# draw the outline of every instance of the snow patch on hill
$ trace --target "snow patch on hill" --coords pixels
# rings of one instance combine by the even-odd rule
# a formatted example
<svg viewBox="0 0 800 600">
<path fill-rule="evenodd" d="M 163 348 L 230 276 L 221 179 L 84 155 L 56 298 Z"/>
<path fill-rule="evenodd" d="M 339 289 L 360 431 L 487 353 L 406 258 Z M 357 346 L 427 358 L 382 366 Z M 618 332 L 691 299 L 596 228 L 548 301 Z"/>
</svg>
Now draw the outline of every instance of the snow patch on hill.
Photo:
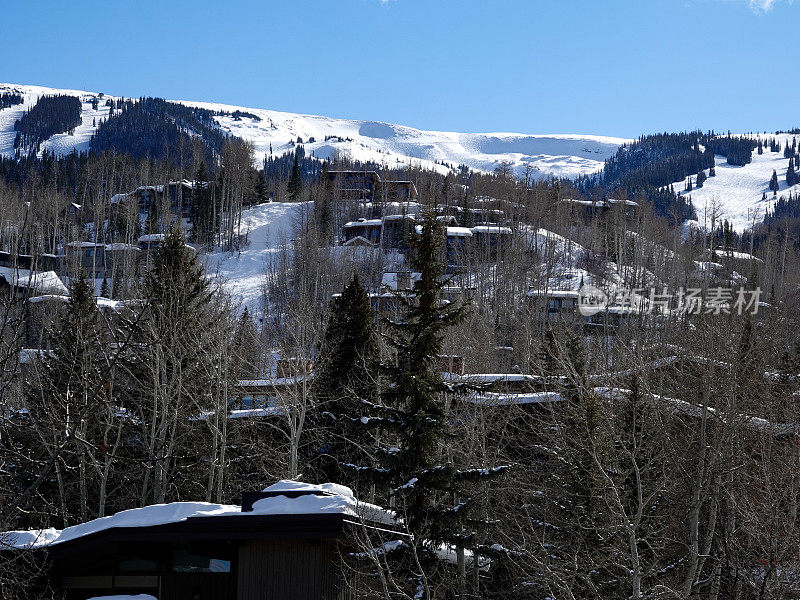
<svg viewBox="0 0 800 600">
<path fill-rule="evenodd" d="M 24 99 L 22 104 L 0 110 L 0 157 L 14 157 L 15 122 L 34 106 L 40 97 L 48 95 L 70 95 L 80 98 L 82 103 L 81 118 L 82 122 L 73 132 L 54 135 L 43 143 L 40 152 L 47 150 L 61 157 L 75 150 L 82 152 L 88 151 L 91 138 L 101 120 L 108 117 L 109 107 L 104 104 L 111 96 L 100 97 L 99 93 L 95 93 L 76 90 L 59 89 L 40 86 L 7 84 L 0 83 L 0 93 L 16 92 L 22 95 Z M 98 109 L 94 111 L 90 102 L 91 98 L 98 98 L 99 102 Z"/>
<path fill-rule="evenodd" d="M 239 251 L 234 252 L 218 251 L 205 255 L 205 264 L 207 273 L 218 280 L 255 315 L 260 311 L 260 305 L 267 267 L 282 247 L 290 243 L 298 224 L 307 217 L 313 205 L 309 203 L 269 203 L 256 206 L 244 211 L 240 233 L 246 237 L 246 246 Z"/>
<path fill-rule="evenodd" d="M 787 141 L 791 144 L 793 137 L 800 137 L 789 134 L 761 134 L 750 136 L 755 139 L 759 138 L 763 141 L 772 138 L 779 140 L 781 147 L 781 152 L 771 152 L 766 148 L 761 156 L 754 150 L 751 163 L 743 166 L 728 165 L 725 156 L 715 156 L 715 168 L 716 176 L 707 179 L 702 188 L 695 188 L 690 192 L 684 191 L 685 180 L 673 183 L 676 192 L 683 196 L 690 197 L 698 215 L 700 226 L 711 227 L 712 213 L 717 212 L 717 226 L 724 219 L 728 220 L 736 231 L 741 231 L 762 221 L 766 211 L 772 209 L 776 200 L 791 193 L 800 193 L 800 184 L 788 189 L 786 182 L 786 173 L 789 161 L 782 153 Z M 779 194 L 775 197 L 768 187 L 774 169 L 777 173 L 780 186 Z M 764 193 L 768 194 L 766 201 L 761 200 Z"/>
</svg>

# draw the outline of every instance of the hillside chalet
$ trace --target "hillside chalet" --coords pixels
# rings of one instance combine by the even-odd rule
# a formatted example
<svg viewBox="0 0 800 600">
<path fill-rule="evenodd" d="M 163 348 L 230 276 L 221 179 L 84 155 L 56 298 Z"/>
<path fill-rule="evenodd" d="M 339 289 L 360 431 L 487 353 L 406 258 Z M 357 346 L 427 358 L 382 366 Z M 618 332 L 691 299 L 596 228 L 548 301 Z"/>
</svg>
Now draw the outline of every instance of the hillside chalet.
<svg viewBox="0 0 800 600">
<path fill-rule="evenodd" d="M 379 507 L 357 501 L 349 489 L 336 484 L 315 485 L 293 481 L 280 481 L 261 492 L 243 494 L 241 506 L 194 502 L 179 502 L 132 509 L 61 530 L 17 531 L 3 533 L 5 553 L 29 552 L 46 566 L 41 586 L 48 584 L 65 595 L 66 600 L 85 600 L 96 596 L 149 594 L 161 600 L 312 600 L 357 598 L 369 583 L 350 576 L 341 558 L 360 548 L 357 541 L 365 532 L 388 540 L 402 540 L 405 535 L 397 530 L 393 513 Z"/>
<path fill-rule="evenodd" d="M 364 202 L 383 201 L 381 202 L 407 201 L 416 200 L 418 193 L 414 182 L 405 180 L 401 181 L 383 180 L 377 172 L 372 170 L 333 170 L 327 172 L 328 181 L 343 199 L 354 200 Z"/>
</svg>

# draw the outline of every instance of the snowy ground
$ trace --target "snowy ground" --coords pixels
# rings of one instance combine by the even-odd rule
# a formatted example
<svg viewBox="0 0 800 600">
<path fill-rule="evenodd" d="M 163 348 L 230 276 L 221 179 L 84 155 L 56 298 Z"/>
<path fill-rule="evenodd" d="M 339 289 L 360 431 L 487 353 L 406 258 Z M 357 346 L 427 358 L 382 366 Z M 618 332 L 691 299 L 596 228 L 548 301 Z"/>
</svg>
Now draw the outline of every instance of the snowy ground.
<svg viewBox="0 0 800 600">
<path fill-rule="evenodd" d="M 763 220 L 766 209 L 771 209 L 776 199 L 788 195 L 789 190 L 793 193 L 800 193 L 800 184 L 787 189 L 785 176 L 789 160 L 783 156 L 783 148 L 788 140 L 790 144 L 793 137 L 797 137 L 800 143 L 800 136 L 760 134 L 760 139 L 778 138 L 781 144 L 781 152 L 773 153 L 767 147 L 761 156 L 754 150 L 752 163 L 744 166 L 732 166 L 727 164 L 725 156 L 716 156 L 715 177 L 707 179 L 702 188 L 696 188 L 691 192 L 684 192 L 685 180 L 673 183 L 675 191 L 690 197 L 697 212 L 699 224 L 710 228 L 712 211 L 715 206 L 722 219 L 728 219 L 736 231 L 741 231 Z M 774 169 L 777 173 L 781 188 L 777 196 L 773 197 L 768 185 Z M 766 202 L 761 200 L 764 193 L 768 194 Z"/>
<path fill-rule="evenodd" d="M 224 285 L 254 314 L 258 314 L 266 267 L 282 246 L 290 241 L 297 224 L 311 211 L 312 203 L 266 203 L 244 211 L 241 232 L 247 234 L 249 245 L 239 252 L 214 252 L 205 256 L 207 272 L 212 276 L 220 278 Z"/>
</svg>

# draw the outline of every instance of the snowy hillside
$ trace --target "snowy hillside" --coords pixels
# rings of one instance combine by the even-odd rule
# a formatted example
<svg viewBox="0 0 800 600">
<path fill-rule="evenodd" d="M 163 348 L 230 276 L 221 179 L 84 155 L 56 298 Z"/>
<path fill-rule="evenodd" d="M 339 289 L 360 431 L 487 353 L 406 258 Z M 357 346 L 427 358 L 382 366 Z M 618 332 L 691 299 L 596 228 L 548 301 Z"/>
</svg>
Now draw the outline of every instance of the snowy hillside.
<svg viewBox="0 0 800 600">
<path fill-rule="evenodd" d="M 761 155 L 753 151 L 752 162 L 744 166 L 733 166 L 728 164 L 724 156 L 715 156 L 715 168 L 716 176 L 706 180 L 702 188 L 695 188 L 690 192 L 684 191 L 685 181 L 675 182 L 674 189 L 682 195 L 690 197 L 697 212 L 700 225 L 710 227 L 712 212 L 715 208 L 718 215 L 717 222 L 721 219 L 728 219 L 736 231 L 741 231 L 763 220 L 766 209 L 771 209 L 776 199 L 791 193 L 800 193 L 800 184 L 788 189 L 786 182 L 786 173 L 789 160 L 783 156 L 783 152 L 771 152 L 766 147 Z M 789 134 L 761 134 L 749 136 L 760 140 L 775 139 L 779 141 L 782 148 L 796 136 Z M 768 186 L 773 170 L 777 172 L 780 188 L 777 196 L 773 196 Z M 767 196 L 766 201 L 761 200 L 765 192 Z"/>
<path fill-rule="evenodd" d="M 220 116 L 216 118 L 221 129 L 254 143 L 258 164 L 271 149 L 275 156 L 293 150 L 298 137 L 302 138 L 306 152 L 320 158 L 329 158 L 338 153 L 355 159 L 376 161 L 390 167 L 411 163 L 446 171 L 446 167 L 436 164 L 443 162 L 453 166 L 464 164 L 475 170 L 492 171 L 503 161 L 511 162 L 519 175 L 523 176 L 528 164 L 532 177 L 558 176 L 571 177 L 599 171 L 605 159 L 614 154 L 619 146 L 627 140 L 621 138 L 571 134 L 533 135 L 510 133 L 466 133 L 425 131 L 403 126 L 371 121 L 348 120 L 210 103 L 180 101 L 184 104 L 227 113 L 238 111 L 253 116 Z M 108 108 L 102 105 L 97 112 L 86 101 L 99 94 L 95 93 L 25 85 L 0 84 L 0 92 L 16 91 L 25 97 L 25 103 L 0 111 L 0 155 L 13 156 L 14 122 L 35 103 L 39 96 L 49 94 L 69 94 L 83 99 L 82 125 L 72 135 L 62 134 L 49 139 L 43 146 L 62 155 L 74 149 L 87 150 L 93 130 L 92 121 L 108 115 Z"/>
<path fill-rule="evenodd" d="M 475 170 L 492 171 L 503 161 L 510 161 L 520 176 L 524 175 L 526 163 L 534 169 L 533 177 L 553 175 L 571 177 L 599 171 L 607 158 L 614 154 L 619 146 L 629 140 L 619 138 L 583 135 L 527 135 L 512 133 L 466 133 L 427 131 L 379 122 L 340 119 L 198 102 L 184 102 L 188 105 L 231 113 L 237 110 L 254 114 L 258 119 L 244 117 L 236 121 L 233 116 L 217 117 L 221 128 L 254 143 L 257 154 L 265 155 L 271 150 L 278 155 L 291 150 L 298 137 L 302 138 L 306 152 L 320 158 L 329 158 L 338 152 L 359 160 L 370 160 L 392 167 L 410 162 L 434 168 L 437 162 L 445 162 L 453 166 L 464 164 Z M 446 172 L 447 168 L 437 167 Z"/>
<path fill-rule="evenodd" d="M 0 84 L 0 93 L 13 92 L 20 93 L 24 98 L 24 103 L 0 110 L 0 156 L 7 157 L 14 157 L 14 140 L 15 136 L 14 125 L 17 120 L 36 103 L 40 96 L 60 94 L 75 96 L 82 99 L 81 125 L 77 127 L 71 135 L 66 133 L 54 135 L 43 144 L 41 150 L 45 149 L 58 155 L 68 154 L 74 149 L 80 152 L 88 151 L 91 138 L 100 119 L 108 117 L 109 107 L 100 102 L 97 110 L 93 110 L 90 100 L 100 94 L 73 90 L 66 90 L 36 86 L 26 85 Z M 103 100 L 111 97 L 104 95 Z"/>
<path fill-rule="evenodd" d="M 246 210 L 243 214 L 241 232 L 247 236 L 248 245 L 241 252 L 231 253 L 222 251 L 209 254 L 205 257 L 207 273 L 220 279 L 223 284 L 253 312 L 259 310 L 259 304 L 265 279 L 265 273 L 270 261 L 282 246 L 290 242 L 297 225 L 311 208 L 311 203 L 269 203 L 256 206 Z"/>
</svg>

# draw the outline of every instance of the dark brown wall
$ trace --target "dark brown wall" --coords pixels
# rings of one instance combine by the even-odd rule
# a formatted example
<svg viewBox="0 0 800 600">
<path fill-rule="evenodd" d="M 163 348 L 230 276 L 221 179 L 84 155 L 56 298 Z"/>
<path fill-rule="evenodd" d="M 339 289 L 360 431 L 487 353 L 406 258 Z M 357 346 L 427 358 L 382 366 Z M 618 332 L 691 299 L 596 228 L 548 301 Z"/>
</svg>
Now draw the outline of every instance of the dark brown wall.
<svg viewBox="0 0 800 600">
<path fill-rule="evenodd" d="M 235 582 L 232 574 L 224 573 L 176 573 L 161 575 L 161 581 L 160 592 L 158 596 L 159 600 L 235 600 Z"/>
<path fill-rule="evenodd" d="M 333 600 L 337 597 L 338 587 L 336 572 L 337 555 L 333 543 L 322 540 L 298 541 L 252 541 L 242 546 L 239 553 L 238 576 L 238 593 L 237 600 Z"/>
</svg>

